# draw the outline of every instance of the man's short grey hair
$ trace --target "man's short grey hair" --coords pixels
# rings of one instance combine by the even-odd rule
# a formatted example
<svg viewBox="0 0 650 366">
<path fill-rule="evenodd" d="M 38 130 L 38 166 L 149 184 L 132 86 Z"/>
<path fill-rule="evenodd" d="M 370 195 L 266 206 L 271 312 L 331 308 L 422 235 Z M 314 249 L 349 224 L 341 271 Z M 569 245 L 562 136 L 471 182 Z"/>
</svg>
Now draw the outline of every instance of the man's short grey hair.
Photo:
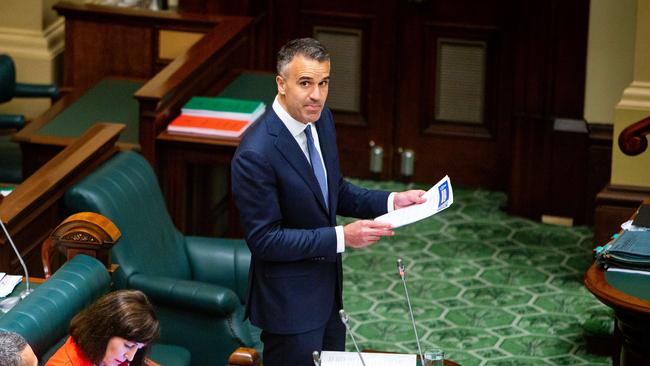
<svg viewBox="0 0 650 366">
<path fill-rule="evenodd" d="M 330 56 L 326 48 L 317 40 L 313 38 L 301 38 L 292 40 L 285 44 L 278 52 L 276 68 L 278 75 L 285 76 L 286 67 L 293 59 L 297 54 L 307 58 L 321 62 L 330 60 Z"/>
<path fill-rule="evenodd" d="M 22 357 L 22 352 L 28 345 L 25 339 L 19 334 L 11 332 L 0 331 L 0 366 L 22 366 L 23 362 Z"/>
</svg>

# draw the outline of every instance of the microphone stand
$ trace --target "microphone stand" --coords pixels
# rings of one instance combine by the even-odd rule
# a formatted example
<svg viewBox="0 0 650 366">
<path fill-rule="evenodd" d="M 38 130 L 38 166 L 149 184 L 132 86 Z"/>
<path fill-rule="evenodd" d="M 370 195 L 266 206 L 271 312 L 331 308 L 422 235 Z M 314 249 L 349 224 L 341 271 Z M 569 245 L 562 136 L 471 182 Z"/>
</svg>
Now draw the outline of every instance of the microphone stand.
<svg viewBox="0 0 650 366">
<path fill-rule="evenodd" d="M 25 274 L 26 284 L 26 289 L 24 290 L 17 296 L 8 297 L 0 301 L 0 308 L 2 312 L 7 312 L 17 304 L 18 302 L 26 297 L 33 291 L 30 287 L 29 277 L 27 267 L 9 233 L 1 219 L 0 220 L 0 225 L 4 233 L 15 253 L 22 267 Z"/>
<path fill-rule="evenodd" d="M 405 276 L 405 267 L 403 263 L 401 258 L 397 260 L 398 272 L 402 280 L 406 296 L 409 312 L 411 319 L 415 335 L 417 345 L 421 362 L 424 363 L 424 359 L 417 330 L 411 305 L 410 299 L 407 288 Z"/>
<path fill-rule="evenodd" d="M 366 366 L 366 364 L 359 349 L 354 336 L 352 332 L 351 328 L 348 322 L 349 318 L 347 313 L 342 308 L 339 312 L 340 317 L 348 332 L 349 333 L 355 347 L 357 353 L 360 359 L 363 366 Z"/>
</svg>

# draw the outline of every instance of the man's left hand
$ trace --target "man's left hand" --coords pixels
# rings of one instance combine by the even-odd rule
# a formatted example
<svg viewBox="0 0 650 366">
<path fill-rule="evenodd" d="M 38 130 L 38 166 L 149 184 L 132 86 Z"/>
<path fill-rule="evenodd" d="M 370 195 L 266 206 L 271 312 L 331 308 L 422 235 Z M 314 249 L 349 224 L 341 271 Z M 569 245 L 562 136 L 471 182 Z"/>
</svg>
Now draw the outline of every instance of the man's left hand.
<svg viewBox="0 0 650 366">
<path fill-rule="evenodd" d="M 395 210 L 416 204 L 420 204 L 426 201 L 426 198 L 421 196 L 426 192 L 422 190 L 410 190 L 402 192 L 396 193 L 394 197 L 394 208 Z"/>
</svg>

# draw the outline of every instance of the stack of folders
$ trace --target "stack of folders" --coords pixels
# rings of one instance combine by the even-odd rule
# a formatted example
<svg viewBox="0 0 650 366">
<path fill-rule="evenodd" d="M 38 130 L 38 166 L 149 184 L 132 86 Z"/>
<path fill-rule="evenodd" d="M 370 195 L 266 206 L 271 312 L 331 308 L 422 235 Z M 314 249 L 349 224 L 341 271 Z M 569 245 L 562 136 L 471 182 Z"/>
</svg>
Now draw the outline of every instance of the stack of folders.
<svg viewBox="0 0 650 366">
<path fill-rule="evenodd" d="M 596 248 L 596 260 L 605 267 L 611 269 L 619 268 L 647 272 L 650 274 L 650 205 L 643 205 L 640 208 L 634 221 L 628 221 L 622 225 L 624 230 L 620 233 L 613 236 L 611 240 L 606 245 Z"/>
<path fill-rule="evenodd" d="M 168 125 L 167 132 L 174 134 L 183 134 L 218 137 L 238 137 L 257 119 L 265 112 L 266 108 L 265 104 L 260 101 L 249 100 L 218 97 L 192 97 L 183 107 L 179 116 Z"/>
</svg>

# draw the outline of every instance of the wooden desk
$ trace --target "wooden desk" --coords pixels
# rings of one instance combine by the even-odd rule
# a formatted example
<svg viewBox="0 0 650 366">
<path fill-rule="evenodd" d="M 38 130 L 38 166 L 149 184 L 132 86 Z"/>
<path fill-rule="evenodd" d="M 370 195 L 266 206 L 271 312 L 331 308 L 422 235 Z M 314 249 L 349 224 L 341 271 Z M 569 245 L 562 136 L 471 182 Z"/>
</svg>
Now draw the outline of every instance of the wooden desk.
<svg viewBox="0 0 650 366">
<path fill-rule="evenodd" d="M 166 198 L 169 212 L 179 230 L 187 234 L 198 235 L 211 235 L 224 234 L 215 231 L 210 222 L 218 220 L 218 217 L 227 214 L 227 228 L 226 235 L 232 237 L 241 237 L 241 232 L 237 211 L 231 198 L 230 185 L 230 163 L 240 140 L 239 138 L 229 139 L 210 138 L 176 135 L 163 132 L 158 136 L 159 163 L 166 168 L 160 171 L 159 175 L 163 193 Z M 216 183 L 209 177 L 210 173 L 208 167 L 221 166 L 219 173 L 222 184 Z M 207 198 L 218 185 L 222 187 L 222 196 L 213 203 Z M 191 184 L 198 188 L 190 189 Z"/>
<path fill-rule="evenodd" d="M 63 1 L 53 7 L 65 19 L 66 39 L 64 86 L 70 92 L 44 114 L 15 134 L 14 139 L 19 142 L 27 159 L 23 171 L 32 172 L 84 131 L 81 127 L 64 138 L 47 133 L 47 125 L 100 80 L 111 78 L 141 81 L 142 85 L 126 95 L 134 104 L 133 115 L 121 118 L 133 118 L 138 124 L 130 127 L 128 135 L 134 136 L 129 142 L 145 156 L 155 169 L 162 169 L 156 163 L 156 137 L 179 112 L 181 107 L 192 95 L 213 95 L 223 88 L 221 81 L 231 70 L 249 68 L 253 61 L 252 35 L 250 29 L 252 19 L 248 17 L 191 14 L 168 11 L 156 11 L 72 3 Z M 198 40 L 187 49 L 171 59 L 163 53 L 165 34 L 201 35 Z M 96 115 L 85 114 L 83 123 L 94 123 L 100 121 L 118 122 L 123 123 L 119 114 L 109 119 L 98 119 Z"/>
<path fill-rule="evenodd" d="M 64 218 L 60 203 L 64 193 L 71 186 L 112 156 L 117 151 L 116 142 L 125 125 L 113 124 L 96 124 L 19 185 L 14 191 L 0 202 L 0 217 L 5 223 L 16 245 L 23 256 L 31 275 L 42 276 L 43 272 L 40 255 L 41 251 L 41 244 L 50 233 Z M 11 247 L 5 237 L 0 235 L 0 271 L 11 273 L 21 273 L 22 270 Z"/>
<path fill-rule="evenodd" d="M 616 282 L 610 280 L 614 278 L 595 262 L 588 270 L 584 279 L 585 286 L 600 301 L 614 309 L 617 329 L 622 337 L 620 360 L 621 365 L 639 366 L 650 365 L 650 291 L 644 300 L 641 294 L 634 295 L 619 288 L 616 284 L 622 280 L 618 277 Z M 650 286 L 650 277 L 639 275 L 629 275 L 628 281 L 638 280 L 647 281 Z M 645 199 L 643 204 L 650 204 L 650 199 Z"/>
<path fill-rule="evenodd" d="M 170 215 L 179 229 L 186 234 L 207 236 L 224 235 L 231 237 L 242 237 L 243 233 L 239 223 L 239 215 L 231 197 L 230 180 L 230 164 L 235 151 L 239 144 L 241 138 L 213 138 L 171 134 L 162 131 L 157 137 L 157 149 L 159 157 L 159 175 L 163 193 L 166 198 Z M 225 78 L 229 82 L 217 94 L 222 97 L 259 100 L 265 103 L 268 111 L 271 107 L 277 91 L 274 74 L 254 71 L 235 71 Z M 220 232 L 214 223 L 220 220 L 226 228 L 226 232 Z M 218 167 L 217 176 L 210 171 L 212 167 Z M 213 203 L 209 197 L 217 195 Z"/>
</svg>

